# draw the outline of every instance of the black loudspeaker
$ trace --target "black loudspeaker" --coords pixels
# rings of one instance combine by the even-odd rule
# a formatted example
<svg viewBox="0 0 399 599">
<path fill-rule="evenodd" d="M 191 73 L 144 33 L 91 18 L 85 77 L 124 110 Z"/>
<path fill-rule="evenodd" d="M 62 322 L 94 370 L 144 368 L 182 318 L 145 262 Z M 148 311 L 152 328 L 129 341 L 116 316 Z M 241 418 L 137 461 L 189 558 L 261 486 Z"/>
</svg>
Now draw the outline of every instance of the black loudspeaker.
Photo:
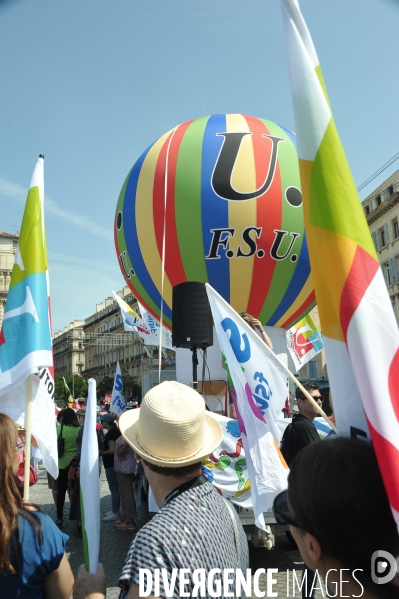
<svg viewBox="0 0 399 599">
<path fill-rule="evenodd" d="M 213 324 L 211 311 L 204 283 L 194 282 L 185 282 L 173 287 L 172 310 L 172 343 L 175 347 L 192 348 L 196 347 L 201 348 L 205 348 L 213 345 Z"/>
</svg>

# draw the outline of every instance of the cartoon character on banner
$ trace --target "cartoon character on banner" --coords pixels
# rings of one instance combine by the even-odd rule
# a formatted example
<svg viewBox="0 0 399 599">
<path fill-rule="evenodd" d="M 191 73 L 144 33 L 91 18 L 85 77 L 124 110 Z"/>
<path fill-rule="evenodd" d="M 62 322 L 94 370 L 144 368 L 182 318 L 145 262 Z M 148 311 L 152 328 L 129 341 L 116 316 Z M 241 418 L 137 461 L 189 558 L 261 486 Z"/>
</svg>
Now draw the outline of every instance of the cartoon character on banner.
<svg viewBox="0 0 399 599">
<path fill-rule="evenodd" d="M 204 459 L 202 470 L 207 479 L 214 485 L 220 494 L 229 497 L 233 500 L 245 499 L 244 495 L 249 493 L 250 489 L 250 483 L 246 468 L 246 460 L 244 454 L 243 446 L 238 423 L 235 419 L 226 421 L 220 421 L 224 433 L 222 443 L 214 452 Z"/>
<path fill-rule="evenodd" d="M 191 120 L 164 134 L 140 156 L 127 176 L 118 200 L 115 219 L 115 245 L 121 270 L 127 284 L 145 308 L 159 321 L 163 293 L 163 322 L 170 329 L 172 321 L 172 288 L 185 281 L 209 282 L 237 312 L 247 311 L 266 325 L 288 328 L 302 318 L 314 306 L 315 300 L 304 228 L 299 169 L 294 134 L 268 120 L 240 114 L 219 114 Z M 162 255 L 164 230 L 166 230 L 164 280 L 162 284 Z"/>
</svg>

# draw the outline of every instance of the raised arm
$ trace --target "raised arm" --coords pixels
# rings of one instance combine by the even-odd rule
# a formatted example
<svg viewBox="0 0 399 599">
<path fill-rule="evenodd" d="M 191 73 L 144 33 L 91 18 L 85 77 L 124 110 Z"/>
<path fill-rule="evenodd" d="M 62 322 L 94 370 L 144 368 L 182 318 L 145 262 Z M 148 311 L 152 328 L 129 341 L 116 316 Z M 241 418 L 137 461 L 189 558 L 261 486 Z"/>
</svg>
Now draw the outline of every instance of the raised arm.
<svg viewBox="0 0 399 599">
<path fill-rule="evenodd" d="M 262 339 L 267 346 L 272 350 L 273 350 L 273 346 L 272 342 L 267 334 L 264 329 L 263 326 L 259 320 L 255 318 L 252 319 L 254 329 L 258 329 L 260 331 Z"/>
</svg>

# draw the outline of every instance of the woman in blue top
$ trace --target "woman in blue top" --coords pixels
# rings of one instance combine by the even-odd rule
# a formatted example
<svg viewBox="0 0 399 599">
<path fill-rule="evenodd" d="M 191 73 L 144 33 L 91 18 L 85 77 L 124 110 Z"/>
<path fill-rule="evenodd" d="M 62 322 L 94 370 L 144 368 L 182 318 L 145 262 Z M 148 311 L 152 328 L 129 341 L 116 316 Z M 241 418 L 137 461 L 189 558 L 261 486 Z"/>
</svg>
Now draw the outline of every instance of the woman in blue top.
<svg viewBox="0 0 399 599">
<path fill-rule="evenodd" d="M 23 502 L 14 478 L 19 465 L 19 454 L 25 446 L 18 438 L 18 431 L 12 420 L 4 414 L 0 414 L 0 478 L 1 482 L 0 489 L 0 597 L 23 599 L 69 599 L 73 583 L 73 575 L 65 551 L 66 542 L 69 538 L 57 528 L 49 516 L 40 512 L 37 506 Z"/>
</svg>

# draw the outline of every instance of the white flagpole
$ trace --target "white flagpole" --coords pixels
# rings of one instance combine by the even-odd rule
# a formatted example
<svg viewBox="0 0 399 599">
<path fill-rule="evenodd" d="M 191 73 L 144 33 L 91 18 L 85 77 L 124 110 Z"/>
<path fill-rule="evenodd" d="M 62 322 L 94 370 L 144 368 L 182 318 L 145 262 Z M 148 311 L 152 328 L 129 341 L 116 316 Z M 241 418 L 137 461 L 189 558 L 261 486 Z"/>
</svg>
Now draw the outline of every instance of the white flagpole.
<svg viewBox="0 0 399 599">
<path fill-rule="evenodd" d="M 26 404 L 25 417 L 26 442 L 25 447 L 25 456 L 24 479 L 24 489 L 23 496 L 25 501 L 29 501 L 29 493 L 30 471 L 31 447 L 31 440 L 32 418 L 32 403 L 33 385 L 32 374 L 28 378 L 28 388 Z"/>
</svg>

